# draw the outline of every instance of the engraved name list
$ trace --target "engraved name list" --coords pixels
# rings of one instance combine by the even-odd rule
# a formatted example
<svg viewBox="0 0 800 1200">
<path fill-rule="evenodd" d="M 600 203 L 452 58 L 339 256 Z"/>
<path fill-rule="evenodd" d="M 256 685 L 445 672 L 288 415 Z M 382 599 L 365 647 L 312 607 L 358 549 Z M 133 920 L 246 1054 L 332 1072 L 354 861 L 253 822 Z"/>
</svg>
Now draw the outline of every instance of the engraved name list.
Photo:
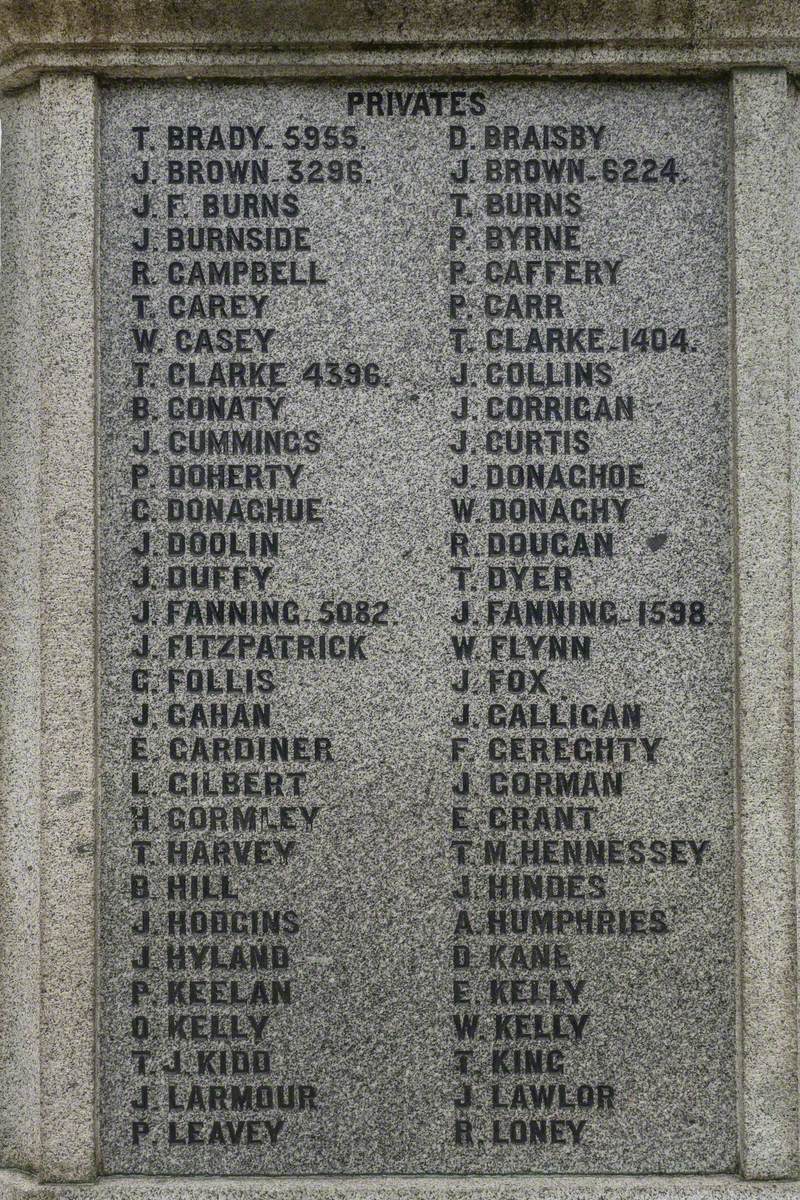
<svg viewBox="0 0 800 1200">
<path fill-rule="evenodd" d="M 100 619 L 102 796 L 101 975 L 101 1136 L 105 1169 L 125 1173 L 465 1173 L 731 1170 L 734 1164 L 733 777 L 724 91 L 713 84 L 402 81 L 287 84 L 115 84 L 101 93 Z"/>
</svg>

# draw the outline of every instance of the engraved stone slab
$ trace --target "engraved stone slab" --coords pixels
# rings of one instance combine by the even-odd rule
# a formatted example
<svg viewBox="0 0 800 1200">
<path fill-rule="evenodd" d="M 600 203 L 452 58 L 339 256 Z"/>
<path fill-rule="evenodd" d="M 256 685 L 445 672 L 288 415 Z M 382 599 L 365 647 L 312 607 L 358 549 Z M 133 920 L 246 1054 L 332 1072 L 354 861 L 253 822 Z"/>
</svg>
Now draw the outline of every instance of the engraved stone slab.
<svg viewBox="0 0 800 1200">
<path fill-rule="evenodd" d="M 735 1158 L 730 416 L 728 400 L 726 90 L 715 83 L 403 83 L 112 85 L 102 95 L 100 518 L 102 830 L 101 943 L 101 1143 L 105 1171 L 150 1174 L 653 1172 L 731 1171 Z"/>
</svg>

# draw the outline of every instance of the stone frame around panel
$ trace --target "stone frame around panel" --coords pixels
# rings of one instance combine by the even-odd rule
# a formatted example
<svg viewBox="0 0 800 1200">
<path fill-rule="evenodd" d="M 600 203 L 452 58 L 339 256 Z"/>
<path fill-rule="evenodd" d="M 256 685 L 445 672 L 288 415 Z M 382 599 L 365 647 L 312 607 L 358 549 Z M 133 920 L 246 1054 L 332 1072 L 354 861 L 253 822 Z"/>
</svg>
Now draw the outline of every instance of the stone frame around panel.
<svg viewBox="0 0 800 1200">
<path fill-rule="evenodd" d="M 790 335 L 799 336 L 788 307 L 794 96 L 786 70 L 775 66 L 731 71 L 731 303 L 736 547 L 737 845 L 739 860 L 739 1177 L 520 1177 L 421 1179 L 94 1180 L 97 1168 L 95 1122 L 95 847 L 96 817 L 95 542 L 94 536 L 96 79 L 92 73 L 45 73 L 32 85 L 1 100 L 4 141 L 0 378 L 4 426 L 9 430 L 0 464 L 5 599 L 9 620 L 0 629 L 4 656 L 15 663 L 0 702 L 5 748 L 0 785 L 0 856 L 9 899 L 0 916 L 1 1094 L 0 1196 L 75 1199 L 90 1192 L 106 1200 L 193 1195 L 248 1200 L 341 1200 L 369 1195 L 394 1200 L 548 1197 L 698 1197 L 798 1192 L 792 1184 L 748 1184 L 745 1180 L 792 1180 L 798 1174 L 797 965 L 794 733 Z M 491 76 L 496 68 L 489 53 L 478 66 L 463 61 L 461 71 Z M 426 65 L 408 61 L 405 70 L 445 69 L 435 52 Z M 186 73 L 151 61 L 150 75 Z M 596 71 L 606 77 L 620 72 L 616 61 Z"/>
</svg>

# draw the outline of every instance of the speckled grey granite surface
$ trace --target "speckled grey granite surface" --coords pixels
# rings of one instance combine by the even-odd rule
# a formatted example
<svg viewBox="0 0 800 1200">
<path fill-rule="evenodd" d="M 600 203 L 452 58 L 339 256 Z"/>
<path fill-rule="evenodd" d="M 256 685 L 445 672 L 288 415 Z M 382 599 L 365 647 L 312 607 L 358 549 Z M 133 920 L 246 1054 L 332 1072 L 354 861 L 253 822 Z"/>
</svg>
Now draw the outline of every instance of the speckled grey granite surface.
<svg viewBox="0 0 800 1200">
<path fill-rule="evenodd" d="M 796 1181 L 747 1181 L 728 1176 L 682 1177 L 571 1177 L 567 1179 L 513 1176 L 466 1180 L 450 1177 L 401 1179 L 396 1177 L 332 1179 L 152 1179 L 116 1178 L 90 1184 L 36 1185 L 22 1176 L 0 1173 L 0 1195 L 5 1200 L 84 1200 L 95 1195 L 99 1200 L 169 1200 L 173 1197 L 188 1196 L 203 1200 L 388 1200 L 473 1200 L 477 1197 L 491 1197 L 500 1200 L 558 1200 L 562 1197 L 572 1200 L 659 1200 L 678 1197 L 687 1200 L 776 1200 L 780 1197 L 796 1197 L 800 1188 Z"/>
<path fill-rule="evenodd" d="M 35 1045 L 38 1031 L 38 873 L 35 865 L 38 830 L 39 729 L 29 716 L 37 708 L 40 671 L 38 614 L 40 581 L 38 514 L 41 502 L 37 469 L 39 396 L 35 356 L 38 308 L 29 302 L 38 285 L 38 258 L 31 251 L 38 235 L 29 197 L 35 192 L 39 158 L 37 98 L 28 92 L 5 102 L 1 122 L 5 137 L 3 210 L 1 258 L 5 275 L 0 301 L 0 325 L 5 352 L 0 375 L 4 451 L 0 465 L 0 578 L 5 616 L 0 641 L 5 684 L 0 702 L 0 725 L 3 730 L 3 764 L 0 779 L 0 849 L 4 864 L 0 886 L 3 952 L 0 967 L 0 1040 L 5 1048 L 0 1067 L 0 1088 L 16 1102 L 4 1106 L 0 1127 L 4 1161 L 30 1170 L 36 1165 L 29 1130 L 37 1120 L 39 1064 Z"/>
<path fill-rule="evenodd" d="M 5 0 L 0 33 L 0 89 L 12 90 L 48 71 L 97 71 L 121 78 L 184 78 L 295 79 L 300 75 L 352 77 L 356 72 L 419 78 L 429 72 L 496 72 L 524 76 L 603 74 L 652 75 L 780 66 L 790 73 L 798 73 L 798 12 L 791 0 L 678 0 L 668 6 L 652 0 L 604 0 L 603 4 L 576 5 L 570 0 L 479 0 L 466 11 L 446 0 L 389 0 L 377 6 L 368 0 L 342 0 L 334 6 L 321 0 L 301 0 L 289 6 L 281 0 L 205 0 L 189 5 L 165 1 L 94 0 L 90 7 L 80 0 L 27 0 L 23 5 Z"/>
<path fill-rule="evenodd" d="M 123 85 L 104 90 L 101 107 L 100 645 L 102 670 L 101 1137 L 103 1169 L 122 1173 L 484 1173 L 733 1170 L 735 1155 L 730 508 L 726 290 L 726 92 L 720 84 L 486 84 L 439 85 L 440 91 L 480 91 L 487 112 L 468 116 L 347 116 L 348 86 Z M 258 868 L 167 867 L 167 842 L 199 839 L 168 831 L 170 808 L 229 823 L 240 800 L 170 795 L 170 772 L 208 771 L 219 788 L 221 766 L 169 760 L 210 731 L 169 728 L 168 704 L 187 702 L 168 672 L 209 671 L 269 670 L 270 735 L 325 739 L 299 785 L 282 770 L 286 795 L 249 800 L 283 825 Z M 573 598 L 611 601 L 621 622 L 594 629 L 488 628 L 489 601 L 513 621 L 507 602 L 553 598 L 554 592 L 487 588 L 523 566 L 555 579 L 552 558 L 489 554 L 489 534 L 565 535 Z M 609 840 L 678 843 L 677 864 L 541 869 L 518 861 L 567 801 L 529 795 L 537 769 L 589 787 L 592 768 L 617 792 L 592 799 L 591 829 L 546 834 L 561 843 Z M 261 661 L 185 655 L 187 634 L 361 635 L 362 629 L 323 626 L 324 603 L 363 600 L 387 620 L 350 645 L 356 662 Z M 214 357 L 192 339 L 225 328 L 250 329 L 239 361 L 280 361 L 275 388 L 242 388 L 262 398 L 256 421 L 169 418 L 170 397 L 232 396 L 231 388 L 205 386 Z M 169 534 L 278 532 L 262 593 L 253 569 L 238 592 L 183 589 L 173 568 L 249 566 L 244 558 L 170 554 Z M 167 151 L 167 126 L 266 128 L 268 185 L 178 183 L 188 161 L 262 159 L 261 151 Z M 649 933 L 490 937 L 488 908 L 519 911 L 580 912 L 643 912 Z M 268 526 L 169 521 L 169 500 L 319 499 L 320 524 Z M 168 264 L 272 257 L 316 270 L 326 285 L 277 287 L 170 284 Z M 311 247 L 277 255 L 169 250 L 166 226 L 283 226 Z M 598 731 L 529 727 L 535 702 L 538 721 L 586 704 L 638 713 L 639 728 L 601 732 L 632 737 L 630 763 L 582 764 Z M 168 937 L 168 909 L 283 912 L 277 937 Z M 301 626 L 221 631 L 184 623 L 210 598 L 295 601 Z M 167 970 L 167 945 L 207 946 L 215 939 L 228 963 L 232 944 L 287 947 L 289 968 Z M 627 490 L 508 487 L 508 470 L 554 464 L 621 463 Z M 454 588 L 452 478 L 461 458 L 447 449 L 467 429 L 468 495 L 475 495 L 466 594 Z M 463 764 L 453 763 L 462 664 L 454 663 L 452 617 L 466 596 L 478 641 L 469 680 L 470 740 Z M 186 452 L 187 439 L 248 428 L 298 432 L 310 450 L 295 454 L 285 439 L 265 456 Z M 188 465 L 278 463 L 273 489 L 209 491 L 179 486 Z M 583 162 L 584 175 L 562 185 L 486 183 L 487 159 Z M 203 194 L 296 194 L 277 219 L 202 218 Z M 572 149 L 485 150 L 485 126 L 564 128 Z M 294 152 L 280 146 L 285 129 L 356 125 L 357 152 Z M 306 363 L 379 363 L 377 387 L 316 389 L 300 375 Z M 486 192 L 558 196 L 569 217 L 497 218 L 486 213 Z M 263 1078 L 197 1075 L 198 1052 L 242 1050 L 270 1057 Z M 291 158 L 363 162 L 363 183 L 287 183 Z M 570 900 L 489 900 L 489 876 L 505 873 L 575 890 Z M 704 625 L 638 628 L 639 602 L 703 600 Z M 563 1074 L 492 1074 L 492 1053 L 542 1050 L 563 1053 Z M 555 298 L 550 320 L 484 317 L 484 293 Z M 582 330 L 569 353 L 487 349 L 489 329 L 516 343 L 547 328 Z M 585 533 L 612 553 L 582 555 L 571 500 L 630 500 Z M 588 660 L 534 660 L 526 636 L 589 636 Z M 486 366 L 524 362 L 555 373 L 551 386 L 487 386 Z M 167 876 L 183 873 L 238 898 L 169 905 Z M 284 1088 L 290 1108 L 229 1111 L 238 1084 Z M 490 501 L 547 501 L 549 524 L 492 521 Z M 490 418 L 488 399 L 552 396 L 540 419 Z M 151 577 L 141 590 L 131 499 L 148 499 Z M 474 1053 L 463 1076 L 456 1069 L 454 1015 L 479 1014 Z M 187 300 L 242 293 L 242 317 L 187 316 Z M 230 978 L 251 1001 L 253 980 L 290 982 L 289 1003 L 231 1003 Z M 453 808 L 462 764 L 472 781 L 462 815 L 467 862 L 460 870 L 453 851 Z M 587 395 L 591 412 L 631 410 L 632 420 L 559 420 L 564 395 Z M 535 262 L 531 285 L 486 284 L 486 262 Z M 593 1107 L 536 1109 L 530 1087 L 562 1085 Z M 463 190 L 449 177 L 462 156 L 447 145 L 450 124 L 467 129 L 471 178 Z M 487 226 L 530 226 L 531 249 L 512 254 Z M 648 332 L 649 350 L 621 354 L 621 329 L 666 330 L 672 349 Z M 450 293 L 465 297 L 466 357 L 451 336 Z M 522 703 L 519 728 L 489 727 L 490 704 Z M 592 363 L 593 387 L 559 386 L 565 362 Z M 527 966 L 489 967 L 490 945 L 516 945 Z M 215 1016 L 228 1036 L 234 1014 L 247 1034 L 239 1042 L 207 1041 Z M 484 842 L 507 840 L 506 871 L 485 865 Z M 467 421 L 453 421 L 464 391 L 451 386 L 463 360 L 467 371 Z M 158 329 L 152 355 L 135 351 L 131 329 Z M 537 251 L 546 225 L 575 248 Z M 132 832 L 131 803 L 150 807 L 150 830 Z M 151 692 L 131 696 L 132 671 L 145 667 Z M 132 402 L 147 394 L 152 420 L 132 421 Z M 454 946 L 467 943 L 472 965 L 453 971 Z M 496 982 L 514 977 L 527 989 L 528 1005 L 511 999 L 510 984 Z M 150 899 L 132 897 L 131 875 L 146 876 Z M 205 844 L 253 841 L 223 828 Z M 144 627 L 150 638 L 148 662 L 133 657 Z M 130 623 L 149 592 L 148 627 Z M 453 216 L 454 190 L 466 191 L 463 221 Z M 552 285 L 540 285 L 541 261 L 554 261 Z M 556 967 L 530 966 L 537 945 Z M 131 771 L 150 795 L 131 799 Z M 149 278 L 132 276 L 132 260 L 148 262 Z M 473 1105 L 453 1107 L 467 1081 Z M 139 385 L 131 363 L 152 360 Z M 145 428 L 154 453 L 134 451 Z M 150 911 L 148 937 L 130 931 Z M 132 126 L 149 126 L 139 154 Z M 202 383 L 181 387 L 189 363 Z M 132 1049 L 149 1051 L 140 1076 Z M 467 264 L 450 286 L 450 260 Z M 132 967 L 146 941 L 150 965 Z M 548 691 L 530 693 L 542 668 Z M 132 465 L 149 468 L 132 489 Z M 146 191 L 151 214 L 134 216 Z M 132 249 L 148 226 L 148 251 Z M 513 772 L 519 795 L 502 794 Z M 163 1072 L 179 1050 L 180 1072 Z M 146 726 L 131 723 L 149 703 Z"/>
<path fill-rule="evenodd" d="M 783 300 L 792 277 L 788 262 L 773 249 L 784 238 L 792 245 L 793 209 L 782 201 L 792 190 L 787 135 L 793 121 L 794 95 L 780 71 L 735 78 L 732 90 L 733 139 L 736 150 L 734 210 L 736 388 L 737 622 L 737 696 L 739 763 L 737 774 L 741 918 L 742 1010 L 760 1014 L 756 1020 L 742 1020 L 741 1141 L 742 1172 L 755 1177 L 798 1175 L 796 1087 L 786 1085 L 797 1042 L 795 958 L 796 948 L 796 804 L 785 785 L 795 774 L 797 727 L 793 706 L 799 693 L 792 683 L 791 646 L 797 647 L 797 610 L 793 603 L 789 558 L 796 473 L 789 440 L 796 425 L 789 397 L 797 372 L 782 351 L 790 331 L 791 309 Z"/>
<path fill-rule="evenodd" d="M 689 1177 L 669 1176 L 660 1178 L 619 1176 L 602 1178 L 576 1177 L 565 1179 L 514 1176 L 477 1180 L 449 1178 L 350 1178 L 346 1180 L 316 1179 L 147 1179 L 117 1178 L 84 1185 L 36 1186 L 23 1177 L 0 1173 L 0 1196 L 9 1200 L 84 1200 L 95 1195 L 99 1200 L 167 1200 L 179 1196 L 195 1197 L 199 1200 L 378 1200 L 473 1200 L 477 1197 L 499 1200 L 560 1200 L 660 1200 L 668 1197 L 689 1200 L 776 1200 L 780 1197 L 796 1197 L 800 1188 L 796 1181 L 747 1181 L 724 1176 Z"/>
</svg>

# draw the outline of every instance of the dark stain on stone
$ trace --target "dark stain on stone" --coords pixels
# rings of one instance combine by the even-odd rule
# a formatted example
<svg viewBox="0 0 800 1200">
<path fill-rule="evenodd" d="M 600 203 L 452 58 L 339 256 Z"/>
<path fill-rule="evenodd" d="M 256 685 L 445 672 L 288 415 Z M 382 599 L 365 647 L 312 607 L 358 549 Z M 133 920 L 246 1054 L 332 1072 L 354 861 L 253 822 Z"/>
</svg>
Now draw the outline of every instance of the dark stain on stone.
<svg viewBox="0 0 800 1200">
<path fill-rule="evenodd" d="M 59 806 L 70 806 L 80 801 L 83 797 L 83 793 L 79 790 L 72 790 L 74 791 L 69 791 L 57 797 L 56 802 Z"/>
</svg>

